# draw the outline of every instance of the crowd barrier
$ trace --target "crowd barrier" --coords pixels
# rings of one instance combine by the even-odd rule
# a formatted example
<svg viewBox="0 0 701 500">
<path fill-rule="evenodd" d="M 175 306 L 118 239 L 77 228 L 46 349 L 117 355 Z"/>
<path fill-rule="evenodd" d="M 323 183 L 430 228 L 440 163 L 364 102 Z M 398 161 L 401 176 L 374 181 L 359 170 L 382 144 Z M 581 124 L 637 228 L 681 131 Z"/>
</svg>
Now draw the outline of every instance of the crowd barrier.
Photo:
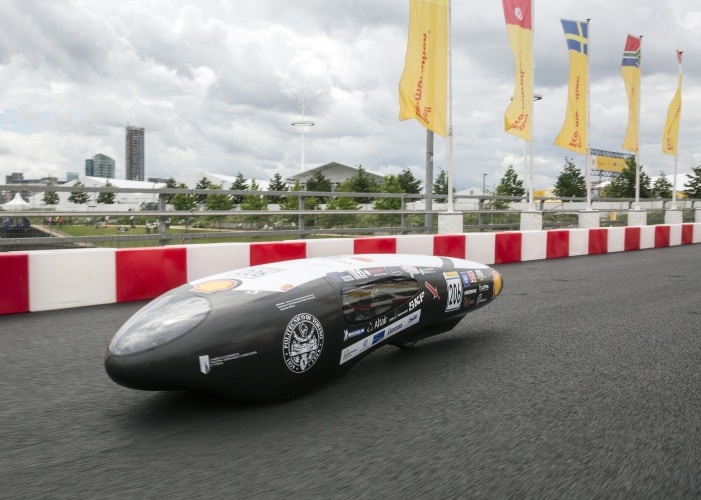
<svg viewBox="0 0 701 500">
<path fill-rule="evenodd" d="M 491 265 L 516 262 L 658 248 L 701 243 L 701 223 L 686 224 L 536 231 L 371 237 L 350 239 L 338 238 L 260 243 L 228 243 L 123 249 L 92 249 L 9 252 L 0 254 L 0 276 L 4 285 L 0 289 L 0 314 L 10 314 L 152 299 L 170 289 L 190 281 L 231 269 L 297 258 L 368 253 L 411 253 L 458 257 Z"/>
</svg>

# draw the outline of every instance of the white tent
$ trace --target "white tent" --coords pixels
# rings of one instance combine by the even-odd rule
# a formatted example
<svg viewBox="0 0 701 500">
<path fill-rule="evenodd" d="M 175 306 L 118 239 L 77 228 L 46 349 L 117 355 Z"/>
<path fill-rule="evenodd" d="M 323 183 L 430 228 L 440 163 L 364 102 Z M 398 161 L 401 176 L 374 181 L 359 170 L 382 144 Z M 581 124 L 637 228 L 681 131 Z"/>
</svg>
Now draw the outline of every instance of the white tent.
<svg viewBox="0 0 701 500">
<path fill-rule="evenodd" d="M 16 193 L 14 199 L 6 203 L 2 204 L 3 210 L 21 210 L 28 207 L 29 203 L 22 198 L 20 193 Z"/>
</svg>

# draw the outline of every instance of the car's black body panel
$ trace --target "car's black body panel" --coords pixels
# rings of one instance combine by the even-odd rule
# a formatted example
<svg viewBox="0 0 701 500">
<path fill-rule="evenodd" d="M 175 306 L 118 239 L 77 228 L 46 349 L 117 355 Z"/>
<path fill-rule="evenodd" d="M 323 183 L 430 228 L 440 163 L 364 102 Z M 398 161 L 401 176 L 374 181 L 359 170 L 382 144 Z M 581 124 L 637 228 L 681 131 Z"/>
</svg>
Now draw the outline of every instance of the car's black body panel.
<svg viewBox="0 0 701 500">
<path fill-rule="evenodd" d="M 461 259 L 400 255 L 361 255 L 291 261 L 252 267 L 199 280 L 174 289 L 137 312 L 116 334 L 106 354 L 105 363 L 107 372 L 114 381 L 127 387 L 146 390 L 197 390 L 219 393 L 240 400 L 265 400 L 289 397 L 321 384 L 343 373 L 368 353 L 385 344 L 406 345 L 453 328 L 469 311 L 489 303 L 501 291 L 501 276 L 489 267 Z"/>
</svg>

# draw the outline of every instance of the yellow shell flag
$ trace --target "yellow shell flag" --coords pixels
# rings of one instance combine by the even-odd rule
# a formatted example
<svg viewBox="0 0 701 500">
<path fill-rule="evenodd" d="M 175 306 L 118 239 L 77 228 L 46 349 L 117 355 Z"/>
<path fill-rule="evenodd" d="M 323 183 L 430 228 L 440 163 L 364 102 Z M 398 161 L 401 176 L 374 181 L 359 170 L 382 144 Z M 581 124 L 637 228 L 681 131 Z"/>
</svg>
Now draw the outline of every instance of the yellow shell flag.
<svg viewBox="0 0 701 500">
<path fill-rule="evenodd" d="M 400 120 L 415 119 L 428 129 L 444 137 L 447 137 L 447 105 L 448 33 L 448 0 L 410 0 L 409 31 L 404 70 L 399 85 Z"/>
</svg>

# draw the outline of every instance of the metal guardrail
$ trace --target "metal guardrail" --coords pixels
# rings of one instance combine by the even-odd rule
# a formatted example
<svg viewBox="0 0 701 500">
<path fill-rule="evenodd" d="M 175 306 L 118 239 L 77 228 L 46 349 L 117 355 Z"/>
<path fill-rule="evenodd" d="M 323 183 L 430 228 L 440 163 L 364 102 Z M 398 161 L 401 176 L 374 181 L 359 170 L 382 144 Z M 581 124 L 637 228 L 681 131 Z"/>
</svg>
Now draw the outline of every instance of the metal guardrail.
<svg viewBox="0 0 701 500">
<path fill-rule="evenodd" d="M 13 218 L 15 233 L 0 226 L 0 251 L 61 248 L 157 246 L 222 241 L 245 241 L 356 236 L 386 234 L 434 234 L 437 229 L 437 216 L 446 211 L 437 209 L 444 196 L 395 193 L 358 193 L 291 191 L 245 191 L 200 189 L 91 187 L 28 185 L 0 185 L 0 193 L 57 191 L 62 192 L 113 193 L 145 193 L 158 201 L 156 210 L 125 211 L 105 204 L 85 209 L 76 204 L 76 210 L 53 210 L 51 206 L 34 207 L 24 210 L 0 211 L 0 218 Z M 527 202 L 525 198 L 487 195 L 456 195 L 454 199 L 456 210 L 463 214 L 464 231 L 498 231 L 518 229 L 520 225 L 520 214 Z M 167 200 L 174 194 L 204 195 L 267 196 L 298 197 L 298 210 L 243 210 L 211 211 L 202 209 L 186 211 L 169 210 Z M 577 227 L 577 215 L 583 208 L 584 198 L 536 197 L 534 207 L 543 214 L 543 228 Z M 401 199 L 401 210 L 376 210 L 369 206 L 359 210 L 304 210 L 304 201 L 312 197 L 325 199 L 341 197 L 383 199 Z M 635 199 L 595 198 L 591 207 L 610 217 L 601 219 L 601 227 L 626 225 L 626 212 L 634 207 Z M 54 221 L 64 219 L 91 224 L 97 219 L 110 219 L 104 226 L 111 234 L 84 236 L 71 236 L 62 233 L 56 225 L 46 223 L 49 218 Z M 644 200 L 648 209 L 648 224 L 662 223 L 672 200 Z M 678 200 L 677 204 L 683 211 L 684 221 L 693 221 L 700 200 Z M 31 220 L 31 226 L 41 234 L 22 232 L 21 218 Z M 323 221 L 339 216 L 353 222 L 347 225 L 338 222 L 330 227 Z M 141 234 L 128 234 L 131 227 L 131 215 L 138 221 L 137 228 Z M 427 199 L 431 199 L 434 210 L 423 210 Z M 505 209 L 494 209 L 500 205 L 507 205 Z M 145 234 L 138 229 L 146 228 Z"/>
</svg>

